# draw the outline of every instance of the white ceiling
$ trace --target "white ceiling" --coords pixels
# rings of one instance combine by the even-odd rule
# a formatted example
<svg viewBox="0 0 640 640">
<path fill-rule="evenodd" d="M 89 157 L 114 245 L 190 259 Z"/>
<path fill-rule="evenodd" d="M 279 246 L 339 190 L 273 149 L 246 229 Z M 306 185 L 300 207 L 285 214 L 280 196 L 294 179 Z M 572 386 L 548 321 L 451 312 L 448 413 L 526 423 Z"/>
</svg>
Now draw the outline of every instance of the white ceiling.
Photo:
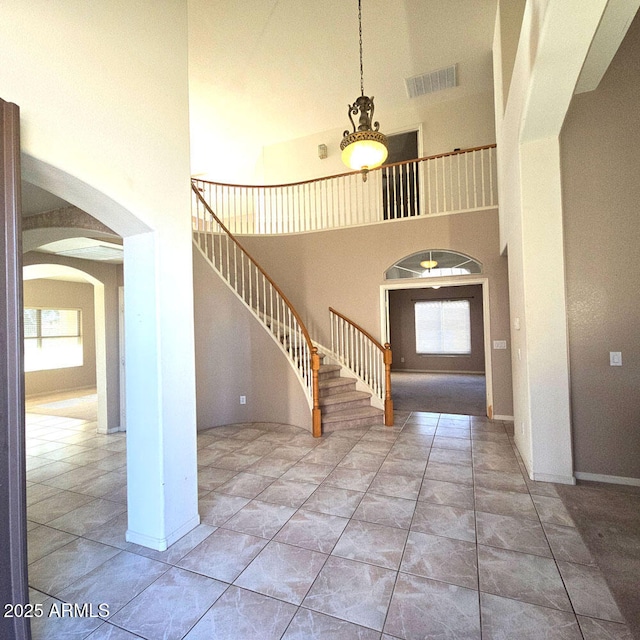
<svg viewBox="0 0 640 640">
<path fill-rule="evenodd" d="M 71 282 L 97 283 L 99 281 L 82 271 L 65 265 L 53 264 L 33 264 L 31 265 L 25 265 L 23 269 L 23 280 L 29 280 L 42 279 L 59 280 Z"/>
<path fill-rule="evenodd" d="M 218 173 L 221 180 L 234 164 L 234 155 L 245 167 L 260 158 L 262 147 L 335 129 L 341 131 L 349 126 L 346 107 L 359 95 L 359 66 L 357 0 L 253 0 L 241 3 L 236 0 L 189 0 L 189 68 L 191 109 L 192 173 Z M 469 97 L 492 90 L 491 55 L 497 0 L 362 0 L 365 93 L 376 98 L 376 118 L 384 125 L 392 114 L 419 112 L 416 106 Z M 446 67 L 457 63 L 459 87 L 410 100 L 404 86 L 404 78 Z M 603 25 L 617 37 L 601 38 L 614 51 L 624 35 L 630 19 L 622 8 L 639 0 L 610 0 Z M 63 207 L 68 203 L 32 185 L 23 184 L 23 211 L 26 215 Z M 605 45 L 592 48 L 580 90 L 594 87 L 614 54 L 596 55 Z"/>
<path fill-rule="evenodd" d="M 250 155 L 259 147 L 348 126 L 347 107 L 360 93 L 357 0 L 254 0 L 242 4 L 234 0 L 189 0 L 190 44 L 190 83 L 193 173 L 211 172 L 211 163 L 217 161 L 223 171 L 237 149 Z M 415 99 L 423 101 L 440 101 L 492 90 L 491 53 L 497 0 L 362 0 L 364 76 L 364 94 L 375 96 L 377 118 L 384 122 L 391 112 L 411 109 L 403 79 L 458 63 L 459 87 L 447 96 L 436 94 Z"/>
<path fill-rule="evenodd" d="M 238 152 L 241 159 L 259 157 L 263 146 L 337 128 L 350 128 L 346 108 L 360 94 L 357 0 L 253 0 L 241 3 L 236 0 L 188 0 L 189 16 L 192 173 L 223 172 L 233 165 L 232 156 Z M 375 96 L 376 116 L 383 124 L 391 112 L 406 110 L 418 101 L 435 102 L 492 90 L 491 53 L 497 0 L 362 0 L 364 75 L 365 94 Z M 459 86 L 452 93 L 432 94 L 409 101 L 403 79 L 458 63 Z M 32 185 L 23 185 L 23 213 L 28 215 L 69 205 Z"/>
</svg>

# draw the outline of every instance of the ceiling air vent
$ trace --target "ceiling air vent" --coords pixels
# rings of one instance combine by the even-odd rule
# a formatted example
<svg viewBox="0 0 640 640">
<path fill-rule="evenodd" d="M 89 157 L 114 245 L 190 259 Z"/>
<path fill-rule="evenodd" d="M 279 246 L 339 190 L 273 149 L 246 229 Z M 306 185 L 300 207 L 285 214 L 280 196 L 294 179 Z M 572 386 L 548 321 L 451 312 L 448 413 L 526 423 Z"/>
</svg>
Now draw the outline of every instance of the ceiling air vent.
<svg viewBox="0 0 640 640">
<path fill-rule="evenodd" d="M 405 79 L 407 93 L 409 98 L 415 98 L 420 96 L 450 88 L 457 86 L 457 65 L 453 65 L 448 67 Z"/>
</svg>

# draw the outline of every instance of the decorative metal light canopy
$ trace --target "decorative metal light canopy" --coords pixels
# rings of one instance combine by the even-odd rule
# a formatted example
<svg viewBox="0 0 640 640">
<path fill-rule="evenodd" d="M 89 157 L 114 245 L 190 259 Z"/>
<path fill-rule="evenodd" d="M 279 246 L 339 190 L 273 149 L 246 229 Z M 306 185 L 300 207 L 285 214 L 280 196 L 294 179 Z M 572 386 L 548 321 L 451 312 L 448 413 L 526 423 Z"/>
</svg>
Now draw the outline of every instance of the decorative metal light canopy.
<svg viewBox="0 0 640 640">
<path fill-rule="evenodd" d="M 352 105 L 348 105 L 348 115 L 353 128 L 353 132 L 345 131 L 340 146 L 342 152 L 341 156 L 344 163 L 353 170 L 361 171 L 365 181 L 369 170 L 374 169 L 382 165 L 388 156 L 387 137 L 379 131 L 379 122 L 372 123 L 374 108 L 374 97 L 364 96 L 362 41 L 362 23 L 361 0 L 358 0 L 359 40 L 360 64 L 360 80 L 361 94 Z M 357 129 L 353 117 L 359 115 Z"/>
</svg>

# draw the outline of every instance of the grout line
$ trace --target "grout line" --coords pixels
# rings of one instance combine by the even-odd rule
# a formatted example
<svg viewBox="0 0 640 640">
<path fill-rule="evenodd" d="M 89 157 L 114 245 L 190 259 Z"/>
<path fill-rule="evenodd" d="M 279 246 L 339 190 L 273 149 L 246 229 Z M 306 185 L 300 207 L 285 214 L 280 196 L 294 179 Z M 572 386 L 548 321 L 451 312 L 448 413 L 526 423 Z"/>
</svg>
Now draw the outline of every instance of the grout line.
<svg viewBox="0 0 640 640">
<path fill-rule="evenodd" d="M 331 549 L 328 553 L 320 552 L 326 556 L 322 565 L 316 576 L 307 590 L 300 603 L 297 607 L 296 612 L 287 625 L 289 627 L 293 619 L 302 608 L 308 608 L 302 606 L 304 599 L 313 588 L 321 572 L 323 571 L 328 560 L 336 546 L 344 534 L 351 522 L 367 522 L 369 521 L 359 519 L 355 520 L 353 516 L 356 512 L 359 506 L 368 494 L 378 495 L 387 498 L 396 499 L 411 500 L 414 504 L 413 512 L 407 530 L 403 527 L 395 527 L 406 532 L 397 568 L 395 570 L 386 568 L 388 570 L 395 571 L 394 584 L 386 611 L 382 627 L 382 632 L 384 632 L 384 627 L 387 621 L 391 605 L 400 573 L 406 573 L 410 575 L 419 575 L 413 574 L 409 571 L 401 571 L 402 563 L 406 553 L 408 541 L 416 515 L 416 511 L 421 503 L 436 504 L 441 504 L 425 500 L 421 501 L 420 498 L 421 487 L 426 479 L 438 482 L 452 482 L 461 486 L 470 487 L 473 494 L 474 528 L 476 552 L 476 584 L 478 595 L 478 605 L 480 630 L 482 627 L 482 609 L 480 583 L 480 568 L 479 549 L 480 545 L 478 535 L 478 507 L 476 499 L 476 489 L 483 488 L 477 485 L 476 471 L 482 471 L 476 468 L 476 464 L 485 453 L 492 455 L 491 450 L 494 446 L 497 447 L 505 442 L 509 444 L 511 449 L 511 455 L 518 465 L 520 476 L 524 478 L 526 489 L 526 493 L 501 489 L 494 489 L 497 491 L 522 495 L 528 495 L 534 506 L 536 518 L 527 518 L 528 520 L 537 522 L 543 531 L 544 538 L 551 552 L 551 559 L 553 559 L 557 571 L 560 577 L 574 616 L 576 615 L 571 598 L 569 595 L 564 578 L 559 570 L 558 561 L 549 541 L 548 535 L 540 516 L 540 510 L 533 498 L 538 494 L 531 491 L 537 486 L 527 482 L 527 478 L 523 470 L 521 462 L 518 457 L 513 438 L 504 426 L 504 432 L 507 436 L 506 440 L 491 436 L 487 439 L 483 437 L 476 437 L 477 435 L 488 434 L 502 434 L 502 431 L 490 430 L 484 431 L 480 428 L 475 428 L 470 419 L 466 426 L 461 428 L 448 423 L 442 425 L 442 429 L 452 429 L 465 430 L 469 433 L 469 438 L 461 438 L 461 440 L 467 440 L 470 444 L 469 452 L 471 461 L 470 464 L 462 463 L 458 461 L 450 462 L 445 461 L 441 463 L 452 466 L 471 467 L 471 485 L 459 482 L 458 480 L 442 480 L 427 478 L 426 476 L 433 449 L 441 451 L 465 451 L 464 449 L 452 448 L 438 446 L 434 446 L 435 438 L 438 438 L 438 426 L 440 418 L 439 416 L 437 425 L 433 427 L 435 434 L 422 434 L 418 432 L 405 431 L 405 427 L 410 426 L 417 427 L 422 426 L 418 423 L 410 423 L 410 418 L 416 412 L 409 412 L 398 430 L 393 432 L 398 434 L 391 440 L 384 438 L 376 439 L 367 437 L 375 427 L 368 428 L 359 433 L 357 438 L 346 438 L 342 435 L 329 434 L 324 440 L 324 442 L 334 442 L 345 441 L 345 447 L 350 444 L 350 448 L 342 455 L 337 462 L 328 464 L 322 463 L 314 463 L 332 467 L 332 471 L 327 474 L 307 498 L 308 499 L 312 496 L 319 487 L 324 486 L 331 488 L 340 488 L 324 484 L 326 480 L 332 473 L 340 468 L 339 466 L 344 460 L 353 450 L 354 448 L 363 443 L 372 443 L 371 445 L 375 450 L 375 443 L 379 442 L 386 444 L 390 443 L 390 447 L 384 452 L 379 449 L 380 453 L 376 453 L 365 450 L 360 452 L 372 456 L 380 457 L 383 460 L 377 470 L 373 471 L 374 475 L 364 491 L 358 491 L 362 494 L 356 506 L 349 517 L 347 517 L 347 523 L 340 533 L 337 537 Z M 430 439 L 430 445 L 424 457 L 420 459 L 425 462 L 421 475 L 407 475 L 408 478 L 420 478 L 420 487 L 414 498 L 403 498 L 399 496 L 390 496 L 386 494 L 382 494 L 370 489 L 379 474 L 387 473 L 381 470 L 383 465 L 388 461 L 405 460 L 393 457 L 393 449 L 402 435 L 417 436 L 424 436 L 426 439 Z M 79 539 L 87 540 L 110 547 L 117 551 L 114 557 L 116 557 L 124 551 L 138 555 L 142 555 L 133 550 L 123 549 L 107 543 L 100 542 L 87 538 L 83 535 L 79 535 L 67 532 L 63 532 L 75 537 L 75 539 L 50 552 L 54 553 Z M 75 487 L 68 489 L 63 489 L 50 485 L 46 485 L 46 480 L 35 485 L 40 484 L 56 490 L 56 492 L 50 499 L 64 491 L 84 496 L 90 499 L 87 503 L 88 504 L 96 500 L 105 500 L 113 502 L 116 504 L 124 504 L 118 501 L 109 500 L 103 496 L 89 496 L 86 494 L 74 491 Z M 303 459 L 323 443 L 319 443 L 310 449 L 296 460 L 291 460 L 292 464 L 287 468 L 290 469 L 299 464 L 304 464 Z M 540 556 L 535 553 L 511 549 L 506 549 L 489 544 L 485 546 L 497 549 L 509 551 L 526 555 L 531 555 L 543 558 L 547 558 L 550 556 Z M 274 454 L 277 450 L 281 440 L 274 440 L 275 449 L 265 454 L 260 456 L 258 461 L 268 458 Z M 225 482 L 229 482 L 242 473 L 252 473 L 248 468 L 242 469 L 234 469 L 228 471 L 233 471 L 234 475 Z M 171 568 L 177 566 L 175 563 L 169 563 L 163 560 L 153 560 L 167 565 L 167 569 L 150 584 L 153 584 Z M 263 434 L 249 440 L 241 440 L 240 449 L 254 442 L 268 431 L 262 428 Z M 212 445 L 220 438 L 232 440 L 234 439 L 233 435 L 221 435 L 216 435 L 211 443 L 203 446 L 208 446 Z M 309 510 L 303 504 L 297 507 L 288 507 L 294 510 L 292 517 L 303 509 Z M 222 526 L 208 525 L 213 527 L 214 531 L 220 528 L 225 528 L 224 525 L 238 513 L 241 509 L 229 517 Z M 284 473 L 277 477 L 265 476 L 271 480 L 269 486 L 283 478 Z M 116 469 L 104 470 L 104 474 L 100 474 L 95 478 L 99 478 L 109 473 L 119 472 L 120 468 Z M 353 559 L 352 561 L 376 567 L 380 566 L 371 562 Z M 210 606 L 190 628 L 187 633 L 195 626 L 210 609 Z M 119 514 L 106 522 L 101 526 L 105 526 L 119 518 L 123 514 Z M 561 611 L 561 610 L 551 606 L 536 604 L 535 606 L 543 607 L 555 611 Z M 86 464 L 78 465 L 78 468 L 89 467 L 99 461 L 93 461 Z M 300 549 L 308 549 L 288 542 L 278 542 Z M 499 596 L 521 603 L 528 604 L 524 601 L 506 596 Z M 265 548 L 275 539 L 276 533 L 266 541 Z M 338 617 L 338 616 L 322 613 L 322 615 L 326 615 L 345 622 L 350 622 Z M 205 538 L 199 542 L 189 551 L 184 554 L 185 556 L 208 538 Z M 435 578 L 424 578 L 428 580 L 433 580 L 447 584 L 453 584 L 443 580 L 439 580 Z M 219 485 L 205 495 L 216 492 L 225 483 Z M 228 591 L 229 585 L 223 592 L 214 602 L 211 606 L 214 606 L 221 596 Z M 128 606 L 128 604 L 143 593 L 146 589 L 134 596 L 130 602 L 122 606 Z M 508 471 L 493 470 L 497 473 L 508 473 L 514 476 L 515 472 L 506 472 Z M 286 522 L 281 525 L 278 532 L 284 528 L 291 518 L 289 518 Z M 49 430 L 57 430 L 57 426 L 43 427 Z M 403 473 L 391 472 L 395 477 L 403 476 Z M 38 526 L 51 526 L 46 523 L 34 523 Z M 49 498 L 44 498 L 29 506 L 33 506 Z M 258 496 L 250 499 L 247 505 L 254 500 L 260 500 Z M 65 443 L 60 446 L 75 446 L 75 444 Z M 217 468 L 212 465 L 206 465 L 202 468 Z M 242 570 L 244 571 L 249 567 L 255 558 Z M 307 482 L 304 480 L 293 480 L 290 482 Z M 490 451 L 479 451 L 485 446 Z M 225 456 L 228 452 L 220 451 L 220 455 Z M 56 597 L 44 592 L 40 592 L 50 597 Z M 425 429 L 429 429 L 430 425 L 422 425 Z M 280 502 L 270 503 L 284 506 Z M 504 517 L 522 517 L 514 514 L 514 515 Z M 335 449 L 326 448 L 327 451 L 335 451 Z M 394 527 L 396 525 L 387 525 L 381 525 L 382 526 Z M 45 440 L 45 442 L 55 442 L 55 440 Z M 114 456 L 123 452 L 113 452 Z M 39 440 L 36 434 L 33 439 Z M 486 445 L 481 445 L 478 443 L 489 443 Z M 339 447 L 337 451 L 341 451 L 342 447 Z M 40 560 L 47 557 L 45 554 Z M 98 567 L 94 567 L 91 571 L 95 570 Z M 447 437 L 445 430 L 445 435 L 440 437 Z M 352 469 L 349 467 L 343 467 L 346 469 Z M 543 493 L 540 497 L 546 497 Z M 449 538 L 449 536 L 439 536 L 442 537 Z M 265 596 L 278 599 L 273 596 Z M 97 444 L 95 448 L 101 447 Z M 191 571 L 188 569 L 182 569 L 186 571 Z M 209 432 L 207 435 L 214 435 Z M 595 565 L 585 565 L 590 567 Z M 101 566 L 105 563 L 103 563 L 97 566 Z M 480 427 L 479 423 L 476 427 Z M 304 435 L 308 435 L 306 431 Z M 114 558 L 110 558 L 107 562 Z M 78 580 L 82 579 L 82 575 Z M 217 582 L 225 582 L 219 580 Z M 69 513 L 75 510 L 72 509 Z M 51 476 L 53 478 L 58 476 Z M 259 552 L 256 559 L 260 554 Z M 148 585 L 147 588 L 152 585 Z M 578 624 L 581 633 L 581 629 Z"/>
</svg>

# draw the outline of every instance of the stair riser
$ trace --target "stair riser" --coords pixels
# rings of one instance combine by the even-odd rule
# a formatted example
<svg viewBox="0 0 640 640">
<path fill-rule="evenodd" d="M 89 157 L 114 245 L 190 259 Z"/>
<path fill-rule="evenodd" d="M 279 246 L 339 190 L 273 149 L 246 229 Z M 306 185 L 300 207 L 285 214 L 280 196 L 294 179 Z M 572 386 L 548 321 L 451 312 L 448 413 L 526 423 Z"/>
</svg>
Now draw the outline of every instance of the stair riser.
<svg viewBox="0 0 640 640">
<path fill-rule="evenodd" d="M 322 382 L 323 380 L 327 380 L 340 377 L 337 373 L 333 372 L 329 373 L 325 373 L 319 372 L 318 377 L 319 382 Z"/>
<path fill-rule="evenodd" d="M 327 415 L 338 412 L 366 407 L 370 407 L 371 403 L 369 398 L 364 398 L 360 399 L 352 400 L 340 402 L 324 405 L 321 399 L 320 406 L 322 414 Z"/>
<path fill-rule="evenodd" d="M 383 425 L 384 421 L 382 416 L 372 416 L 353 419 L 348 419 L 338 422 L 332 422 L 322 426 L 323 433 L 329 433 L 337 431 L 373 426 L 378 426 Z"/>
<path fill-rule="evenodd" d="M 352 392 L 356 390 L 356 385 L 355 381 L 349 381 L 344 384 L 337 385 L 327 386 L 320 385 L 320 395 L 324 398 L 342 393 Z"/>
</svg>

